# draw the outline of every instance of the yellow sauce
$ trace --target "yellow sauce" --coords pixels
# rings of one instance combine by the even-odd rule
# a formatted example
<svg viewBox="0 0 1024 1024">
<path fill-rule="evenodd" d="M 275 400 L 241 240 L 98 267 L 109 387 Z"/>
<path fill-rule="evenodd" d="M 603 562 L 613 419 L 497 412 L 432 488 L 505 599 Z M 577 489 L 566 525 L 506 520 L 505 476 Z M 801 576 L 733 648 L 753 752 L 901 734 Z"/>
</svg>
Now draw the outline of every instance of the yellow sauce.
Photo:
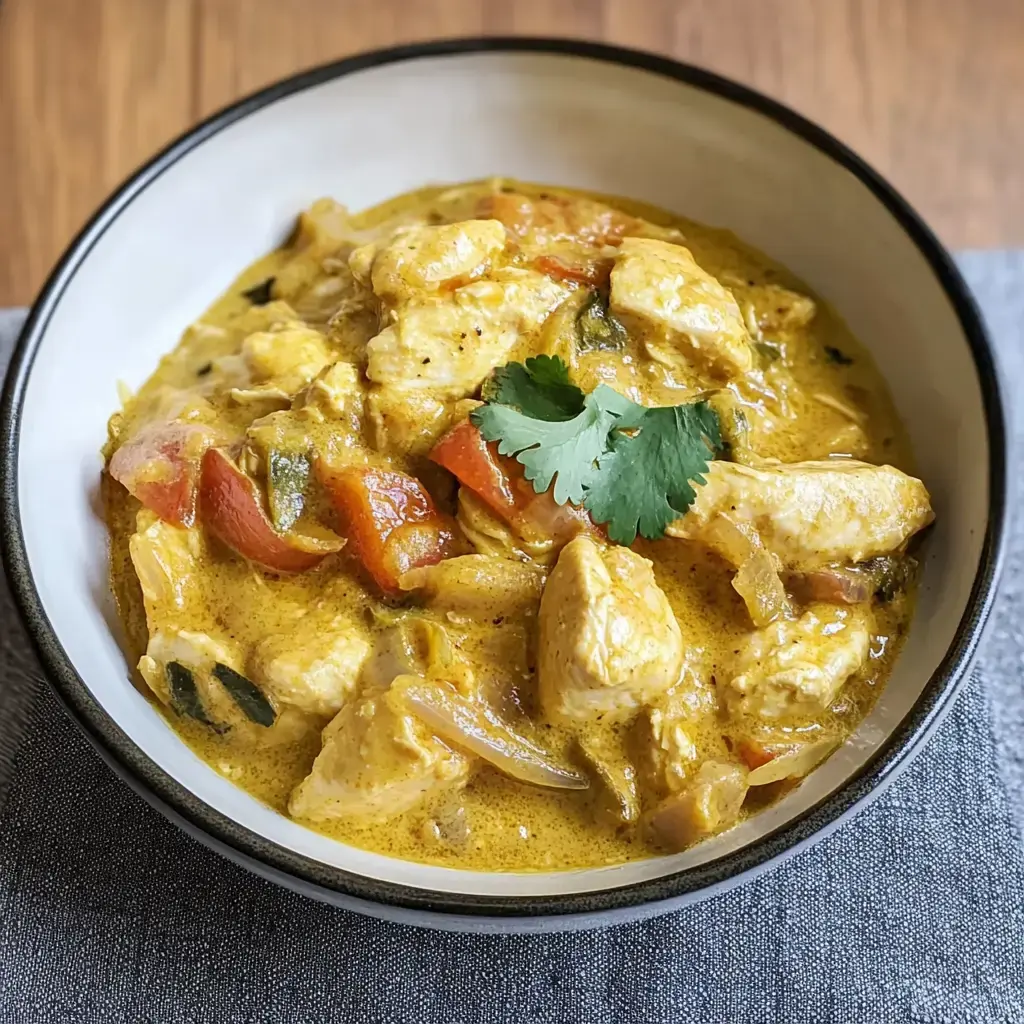
<svg viewBox="0 0 1024 1024">
<path fill-rule="evenodd" d="M 612 864 L 658 852 L 643 827 L 627 828 L 594 814 L 594 793 L 533 788 L 510 779 L 488 766 L 479 766 L 460 794 L 444 794 L 385 822 L 345 820 L 311 826 L 341 841 L 399 858 L 481 870 L 542 870 Z M 757 452 L 786 463 L 826 457 L 829 441 L 849 427 L 851 408 L 857 423 L 861 460 L 912 470 L 907 442 L 885 385 L 867 353 L 825 301 L 815 296 L 818 311 L 810 324 L 785 335 L 787 400 L 793 413 Z M 347 615 L 371 642 L 384 632 L 395 603 L 382 599 L 348 553 L 328 558 L 316 569 L 290 577 L 263 572 L 220 546 L 211 546 L 202 563 L 202 599 L 191 602 L 179 618 L 182 629 L 219 632 L 243 650 L 280 629 L 295 609 L 325 604 Z M 299 312 L 315 304 L 307 296 L 332 270 L 331 258 L 300 232 L 295 242 L 249 266 L 188 333 L 112 425 L 115 437 L 128 435 L 166 387 L 191 388 L 202 365 L 239 349 L 240 334 L 232 325 L 253 308 L 242 292 L 271 276 Z M 727 663 L 752 625 L 731 582 L 733 570 L 698 544 L 666 539 L 637 542 L 634 550 L 653 561 L 658 582 L 668 598 L 687 645 L 703 648 L 712 675 Z M 319 722 L 291 743 L 257 747 L 234 730 L 219 734 L 153 700 L 172 728 L 214 769 L 282 814 L 291 791 L 307 774 L 320 747 Z M 498 601 L 489 619 L 453 621 L 442 613 L 426 613 L 444 625 L 462 655 L 487 679 L 487 687 L 533 715 L 535 613 L 519 617 L 503 615 Z M 742 308 L 752 287 L 774 283 L 809 296 L 809 290 L 785 270 L 727 233 L 624 199 L 607 199 L 615 208 L 680 230 L 698 263 L 732 290 Z M 913 607 L 910 597 L 876 606 L 871 659 L 818 720 L 822 726 L 847 735 L 869 709 L 892 666 Z M 120 485 L 105 477 L 113 589 L 130 638 L 132 663 L 145 651 L 148 635 L 145 610 L 128 549 L 139 505 Z M 353 217 L 349 225 L 368 239 L 409 218 L 458 219 L 492 186 L 485 183 L 452 196 L 433 188 L 410 193 Z M 243 431 L 260 411 L 215 396 L 209 398 L 219 418 L 232 430 Z M 458 843 L 438 837 L 435 822 L 459 813 L 467 828 Z M 778 796 L 788 783 L 752 790 L 744 814 Z M 710 752 L 723 749 L 719 726 L 711 719 L 697 745 Z M 424 474 L 424 458 L 390 451 L 391 465 Z M 556 750 L 571 751 L 571 737 L 557 726 L 547 726 L 544 739 Z M 340 353 L 359 362 L 359 332 L 336 340 Z M 653 404 L 666 404 L 663 382 L 643 395 Z M 515 187 L 531 197 L 551 190 L 517 183 Z M 307 320 L 326 331 L 319 309 L 313 309 Z M 841 363 L 828 355 L 829 348 L 843 354 Z M 770 346 L 773 331 L 762 332 Z"/>
</svg>

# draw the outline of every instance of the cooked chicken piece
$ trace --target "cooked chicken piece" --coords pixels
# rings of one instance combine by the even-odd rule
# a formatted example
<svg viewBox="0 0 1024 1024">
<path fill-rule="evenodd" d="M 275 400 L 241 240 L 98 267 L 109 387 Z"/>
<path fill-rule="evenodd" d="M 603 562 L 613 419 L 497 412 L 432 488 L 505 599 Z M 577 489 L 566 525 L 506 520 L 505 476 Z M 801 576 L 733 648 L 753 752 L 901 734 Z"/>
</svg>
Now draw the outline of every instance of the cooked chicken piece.
<svg viewBox="0 0 1024 1024">
<path fill-rule="evenodd" d="M 525 720 L 515 726 L 506 720 L 477 687 L 456 684 L 441 678 L 428 679 L 413 674 L 396 677 L 390 691 L 439 737 L 456 748 L 482 759 L 498 770 L 518 780 L 543 787 L 562 789 L 587 789 L 588 781 L 572 764 L 546 749 L 528 734 L 533 731 Z"/>
<path fill-rule="evenodd" d="M 407 389 L 434 389 L 449 397 L 472 394 L 493 367 L 501 363 L 521 334 L 537 328 L 571 289 L 535 271 L 519 268 L 491 268 L 492 259 L 504 248 L 505 230 L 497 220 L 480 220 L 437 226 L 418 226 L 401 231 L 388 245 L 362 247 L 351 254 L 350 265 L 357 278 L 371 282 L 375 293 L 383 302 L 382 321 L 389 325 L 367 344 L 367 375 L 374 383 Z"/>
<path fill-rule="evenodd" d="M 238 664 L 238 654 L 236 650 L 202 632 L 172 629 L 161 629 L 153 632 L 148 644 L 146 653 L 140 660 L 138 668 L 153 693 L 168 706 L 175 707 L 183 713 L 189 713 L 181 708 L 172 692 L 167 672 L 168 663 L 176 663 L 200 678 L 195 680 L 197 689 L 208 690 L 204 677 L 217 662 L 232 667 Z M 200 692 L 201 710 L 214 722 L 223 721 L 223 707 L 210 707 L 209 693 Z M 213 703 L 224 705 L 231 703 L 224 693 L 220 700 Z"/>
<path fill-rule="evenodd" d="M 392 314 L 395 321 L 367 344 L 367 377 L 376 383 L 406 387 L 440 389 L 449 397 L 463 397 L 474 393 L 492 368 L 502 363 L 521 335 L 537 328 L 569 293 L 568 287 L 532 270 L 507 268 L 441 296 L 398 308 Z"/>
<path fill-rule="evenodd" d="M 153 694 L 176 713 L 222 733 L 230 730 L 233 741 L 244 740 L 248 745 L 265 746 L 295 742 L 315 726 L 314 721 L 296 708 L 278 708 L 238 670 L 241 660 L 237 647 L 201 632 L 169 628 L 154 631 L 137 667 Z"/>
<path fill-rule="evenodd" d="M 717 735 L 718 731 L 701 728 L 717 714 L 718 706 L 715 690 L 707 679 L 704 666 L 698 664 L 700 657 L 692 658 L 689 650 L 680 682 L 643 712 L 637 722 L 636 736 L 639 764 L 648 787 L 655 793 L 662 795 L 680 792 L 692 776 L 700 761 L 702 754 L 699 744 L 702 734 Z"/>
<path fill-rule="evenodd" d="M 293 791 L 288 808 L 293 816 L 319 821 L 350 817 L 381 821 L 400 815 L 437 792 L 463 786 L 469 773 L 469 759 L 442 743 L 412 714 L 397 695 L 390 690 L 347 704 L 323 731 L 323 747 L 306 779 Z"/>
<path fill-rule="evenodd" d="M 639 321 L 646 333 L 645 346 L 650 358 L 670 366 L 695 364 L 727 379 L 751 370 L 753 360 L 750 339 L 738 305 L 732 294 L 696 263 L 690 251 L 682 246 L 652 239 L 626 238 L 620 247 L 611 276 L 610 308 L 627 324 Z"/>
<path fill-rule="evenodd" d="M 757 326 L 768 331 L 789 330 L 799 329 L 808 325 L 816 314 L 816 304 L 812 298 L 775 284 L 748 287 L 745 294 L 753 307 Z"/>
<path fill-rule="evenodd" d="M 385 245 L 371 244 L 355 250 L 350 257 L 349 265 L 357 280 L 370 284 L 378 297 L 396 305 L 421 299 L 424 293 L 436 293 L 442 286 L 454 281 L 464 284 L 483 276 L 490 268 L 492 260 L 505 246 L 505 228 L 496 220 L 473 220 L 437 226 L 419 225 L 402 228 Z"/>
<path fill-rule="evenodd" d="M 150 631 L 158 628 L 160 615 L 169 608 L 181 610 L 195 596 L 198 586 L 196 578 L 197 564 L 205 549 L 203 531 L 197 528 L 187 529 L 174 526 L 160 519 L 153 513 L 144 508 L 137 513 L 137 531 L 129 540 L 130 556 L 141 586 Z"/>
<path fill-rule="evenodd" d="M 413 569 L 402 575 L 400 582 L 401 589 L 419 591 L 428 607 L 470 614 L 480 618 L 492 618 L 498 615 L 518 615 L 538 605 L 544 585 L 545 576 L 542 570 L 529 564 L 484 554 L 472 554 L 446 559 L 434 565 Z"/>
<path fill-rule="evenodd" d="M 681 793 L 667 798 L 652 814 L 650 824 L 655 834 L 665 845 L 674 850 L 681 850 L 701 839 L 729 827 L 737 820 L 748 788 L 747 773 L 740 765 L 711 760 L 704 763 L 694 779 Z"/>
<path fill-rule="evenodd" d="M 228 322 L 228 330 L 238 344 L 253 333 L 277 331 L 286 326 L 302 324 L 293 306 L 284 301 L 276 300 L 265 304 L 252 306 Z"/>
<path fill-rule="evenodd" d="M 726 514 L 736 525 L 755 529 L 765 547 L 789 569 L 810 569 L 834 562 L 858 562 L 898 550 L 910 537 L 934 520 L 929 495 L 922 482 L 890 466 L 877 466 L 850 460 L 834 460 L 780 465 L 762 469 L 721 461 L 711 462 L 704 486 L 698 487 L 696 500 L 686 515 L 669 526 L 666 532 L 671 536 L 708 543 L 719 549 L 708 535 L 716 516 Z M 720 550 L 723 557 L 730 558 L 730 551 Z"/>
<path fill-rule="evenodd" d="M 253 680 L 277 701 L 295 706 L 313 715 L 334 715 L 355 691 L 361 670 L 370 653 L 370 644 L 354 627 L 352 623 L 341 618 L 329 619 L 310 613 L 297 620 L 287 632 L 266 637 L 257 644 L 251 656 L 250 669 Z"/>
<path fill-rule="evenodd" d="M 540 606 L 538 646 L 538 667 L 541 704 L 550 717 L 576 722 L 607 715 L 609 720 L 626 719 L 677 681 L 683 656 L 683 639 L 668 600 L 656 583 L 651 562 L 621 546 L 603 548 L 587 537 L 580 537 L 565 545 L 545 587 Z"/>
<path fill-rule="evenodd" d="M 798 620 L 783 620 L 750 634 L 737 655 L 730 677 L 725 679 L 720 691 L 730 712 L 774 720 L 784 715 L 820 712 L 832 702 L 846 681 L 864 665 L 868 659 L 872 624 L 871 611 L 864 605 L 850 607 L 816 604 L 809 607 Z"/>
<path fill-rule="evenodd" d="M 242 344 L 242 353 L 251 370 L 256 383 L 273 385 L 290 395 L 294 394 L 307 384 L 332 362 L 334 357 L 326 340 L 319 332 L 294 320 L 274 330 L 257 332 L 248 336 Z"/>
<path fill-rule="evenodd" d="M 303 407 L 317 409 L 325 418 L 357 423 L 362 410 L 362 387 L 358 368 L 353 364 L 343 361 L 338 361 L 326 367 L 310 383 L 303 397 Z"/>
<path fill-rule="evenodd" d="M 372 388 L 366 398 L 366 406 L 369 419 L 371 441 L 375 449 L 382 452 L 409 455 L 426 455 L 441 436 L 454 424 L 465 419 L 478 402 L 468 399 L 453 402 L 427 390 L 383 386 Z"/>
</svg>

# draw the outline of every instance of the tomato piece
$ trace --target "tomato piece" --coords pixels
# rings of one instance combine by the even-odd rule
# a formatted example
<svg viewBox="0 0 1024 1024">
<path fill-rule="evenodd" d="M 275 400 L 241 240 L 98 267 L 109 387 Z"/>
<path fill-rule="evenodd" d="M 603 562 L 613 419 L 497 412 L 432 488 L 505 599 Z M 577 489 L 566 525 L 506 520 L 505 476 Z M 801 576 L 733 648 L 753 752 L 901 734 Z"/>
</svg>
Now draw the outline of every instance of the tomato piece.
<svg viewBox="0 0 1024 1024">
<path fill-rule="evenodd" d="M 216 537 L 240 555 L 273 571 L 285 573 L 301 572 L 313 568 L 332 550 L 342 547 L 341 539 L 328 537 L 286 538 L 274 530 L 262 505 L 256 484 L 233 463 L 220 449 L 208 448 L 203 457 L 199 501 L 200 516 L 204 526 Z"/>
<path fill-rule="evenodd" d="M 410 569 L 436 563 L 454 553 L 455 533 L 454 524 L 437 510 L 429 494 L 417 478 L 397 471 L 362 467 L 333 468 L 321 460 L 318 464 L 318 474 L 329 494 L 338 514 L 342 529 L 354 552 L 379 588 L 387 594 L 400 595 L 399 577 Z"/>
<path fill-rule="evenodd" d="M 499 455 L 496 443 L 486 443 L 476 425 L 467 420 L 454 427 L 438 441 L 430 454 L 430 459 L 447 469 L 525 539 L 550 538 L 566 542 L 582 532 L 593 532 L 597 530 L 586 511 L 570 504 L 557 505 L 550 491 L 538 494 L 525 478 L 523 468 L 516 459 Z"/>
<path fill-rule="evenodd" d="M 164 520 L 179 526 L 191 526 L 195 518 L 199 462 L 204 450 L 213 440 L 212 432 L 201 424 L 164 422 L 144 427 L 115 451 L 110 460 L 108 470 L 112 478 L 120 483 L 147 508 Z"/>
<path fill-rule="evenodd" d="M 533 231 L 549 241 L 564 240 L 581 242 L 592 245 L 619 245 L 623 237 L 636 230 L 640 223 L 637 219 L 589 198 L 554 195 L 531 197 L 516 192 L 500 192 L 482 198 L 477 205 L 476 215 L 499 220 L 509 232 L 521 239 Z"/>
<path fill-rule="evenodd" d="M 772 761 L 778 754 L 770 750 L 758 742 L 750 739 L 742 739 L 737 743 L 736 752 L 747 767 L 751 771 Z"/>
<path fill-rule="evenodd" d="M 430 459 L 452 473 L 460 482 L 475 493 L 506 521 L 513 519 L 519 510 L 521 502 L 506 468 L 508 461 L 498 454 L 496 444 L 486 442 L 479 430 L 471 421 L 465 420 L 451 429 L 438 440 L 430 454 Z"/>
<path fill-rule="evenodd" d="M 554 279 L 562 281 L 571 281 L 596 287 L 607 286 L 614 260 L 606 258 L 573 258 L 549 254 L 545 254 L 537 258 L 534 265 L 538 271 Z"/>
</svg>

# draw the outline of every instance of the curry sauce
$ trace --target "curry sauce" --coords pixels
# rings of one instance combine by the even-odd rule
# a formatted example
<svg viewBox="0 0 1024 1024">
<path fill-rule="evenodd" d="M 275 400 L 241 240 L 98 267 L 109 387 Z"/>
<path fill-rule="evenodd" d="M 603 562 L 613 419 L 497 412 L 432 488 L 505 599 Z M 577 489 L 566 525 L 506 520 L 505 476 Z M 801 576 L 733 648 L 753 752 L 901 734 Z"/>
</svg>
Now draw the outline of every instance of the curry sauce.
<svg viewBox="0 0 1024 1024">
<path fill-rule="evenodd" d="M 913 538 L 932 516 L 884 380 L 835 312 L 789 273 L 730 234 L 632 201 L 503 180 L 416 191 L 355 215 L 326 199 L 306 210 L 288 243 L 245 270 L 111 419 L 103 488 L 111 540 L 111 581 L 141 688 L 185 742 L 218 772 L 276 810 L 343 842 L 404 859 L 482 870 L 550 870 L 610 864 L 684 847 L 733 824 L 790 789 L 859 724 L 888 676 L 913 610 Z M 721 426 L 721 441 L 690 509 L 660 537 L 618 546 L 584 511 L 531 491 L 514 459 L 480 440 L 474 464 L 437 455 L 446 438 L 472 427 L 495 368 L 539 355 L 558 357 L 585 394 L 604 384 L 643 408 L 707 401 Z M 504 504 L 480 483 L 480 457 L 505 486 Z"/>
</svg>

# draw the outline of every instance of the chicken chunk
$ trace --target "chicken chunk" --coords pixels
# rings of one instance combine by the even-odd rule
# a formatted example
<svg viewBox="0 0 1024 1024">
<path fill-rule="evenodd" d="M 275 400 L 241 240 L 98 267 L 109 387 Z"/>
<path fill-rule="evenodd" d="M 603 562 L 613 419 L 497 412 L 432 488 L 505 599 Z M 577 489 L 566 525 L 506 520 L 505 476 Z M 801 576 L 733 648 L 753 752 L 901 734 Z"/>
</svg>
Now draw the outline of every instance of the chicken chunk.
<svg viewBox="0 0 1024 1024">
<path fill-rule="evenodd" d="M 466 397 L 476 390 L 493 367 L 503 362 L 521 335 L 538 327 L 569 293 L 568 287 L 536 271 L 508 267 L 442 296 L 403 306 L 393 311 L 394 322 L 367 344 L 367 376 L 375 383 L 442 390 L 448 397 Z"/>
<path fill-rule="evenodd" d="M 877 466 L 851 460 L 830 460 L 773 466 L 762 469 L 717 460 L 710 465 L 705 485 L 697 488 L 697 498 L 686 515 L 669 526 L 666 532 L 671 536 L 708 543 L 715 548 L 713 524 L 717 515 L 727 515 L 737 526 L 755 529 L 765 547 L 789 569 L 810 569 L 836 562 L 858 562 L 895 551 L 934 519 L 929 496 L 922 482 L 890 466 Z M 720 550 L 723 557 L 730 558 L 730 551 Z"/>
<path fill-rule="evenodd" d="M 415 590 L 421 593 L 428 607 L 470 614 L 481 618 L 499 615 L 520 614 L 537 606 L 543 589 L 545 576 L 542 571 L 533 565 L 485 554 L 471 554 L 447 559 L 433 565 L 412 569 L 401 576 L 400 585 L 403 590 Z"/>
<path fill-rule="evenodd" d="M 704 763 L 694 779 L 681 793 L 667 798 L 651 815 L 651 827 L 656 836 L 670 849 L 681 850 L 707 836 L 723 830 L 736 822 L 748 789 L 747 774 L 740 765 L 712 760 Z"/>
<path fill-rule="evenodd" d="M 807 326 L 813 319 L 816 314 L 816 305 L 813 299 L 807 296 L 774 284 L 749 287 L 746 291 L 747 296 L 751 303 L 758 328 L 770 331 L 785 331 L 794 330 Z"/>
<path fill-rule="evenodd" d="M 792 714 L 814 714 L 829 706 L 848 679 L 862 667 L 868 660 L 872 623 L 870 610 L 865 606 L 845 607 L 817 604 L 809 607 L 798 620 L 782 620 L 751 634 L 740 649 L 731 673 L 723 688 L 724 700 L 730 712 L 769 720 Z"/>
<path fill-rule="evenodd" d="M 664 592 L 656 584 L 651 562 L 623 547 L 604 548 L 585 536 L 566 544 L 546 584 L 540 605 L 538 655 L 540 699 L 547 716 L 576 722 L 606 715 L 609 720 L 626 719 L 678 680 L 683 654 L 682 634 Z"/>
<path fill-rule="evenodd" d="M 187 529 L 174 526 L 160 519 L 147 509 L 141 509 L 137 516 L 137 531 L 129 540 L 130 556 L 141 586 L 148 623 L 151 631 L 157 627 L 162 616 L 170 610 L 182 610 L 196 595 L 198 588 L 197 575 L 198 563 L 205 549 L 203 532 L 198 528 Z"/>
<path fill-rule="evenodd" d="M 315 727 L 315 721 L 298 709 L 277 706 L 239 671 L 241 656 L 236 645 L 202 632 L 164 627 L 153 632 L 144 655 L 137 664 L 140 673 L 155 696 L 175 713 L 221 733 L 230 732 L 233 740 L 260 747 L 296 742 Z"/>
<path fill-rule="evenodd" d="M 718 729 L 707 730 L 704 725 L 717 714 L 718 706 L 715 690 L 707 679 L 704 667 L 698 664 L 701 655 L 694 657 L 691 649 L 687 653 L 680 682 L 643 712 L 637 722 L 636 737 L 639 752 L 638 763 L 647 786 L 654 792 L 663 795 L 681 792 L 701 762 L 701 735 L 717 735 Z"/>
<path fill-rule="evenodd" d="M 306 779 L 295 789 L 288 804 L 291 815 L 319 822 L 339 818 L 359 818 L 380 821 L 394 817 L 419 804 L 433 794 L 463 786 L 469 773 L 469 759 L 440 742 L 405 706 L 398 696 L 389 690 L 346 705 L 323 731 L 323 747 Z"/>
<path fill-rule="evenodd" d="M 619 249 L 611 276 L 610 308 L 625 322 L 639 321 L 644 330 L 647 354 L 656 361 L 671 366 L 695 364 L 725 378 L 738 376 L 752 368 L 753 360 L 750 339 L 738 305 L 732 294 L 696 263 L 690 251 L 682 246 L 652 239 L 626 238 Z"/>
<path fill-rule="evenodd" d="M 260 331 L 249 335 L 242 344 L 242 353 L 257 384 L 270 385 L 289 395 L 296 393 L 332 362 L 334 357 L 326 340 L 319 332 L 296 321 L 282 325 L 276 330 Z"/>
<path fill-rule="evenodd" d="M 466 418 L 470 410 L 478 404 L 466 399 L 453 403 L 428 390 L 384 386 L 372 389 L 366 399 L 372 444 L 378 451 L 408 455 L 425 455 L 452 424 Z"/>
<path fill-rule="evenodd" d="M 311 381 L 303 397 L 303 407 L 317 409 L 325 418 L 357 424 L 362 410 L 362 388 L 358 368 L 353 364 L 343 361 L 338 361 L 326 367 Z"/>
<path fill-rule="evenodd" d="M 473 220 L 437 226 L 417 225 L 402 229 L 385 245 L 370 244 L 355 250 L 350 257 L 349 265 L 357 280 L 370 284 L 377 296 L 393 304 L 410 302 L 453 281 L 464 283 L 480 277 L 489 270 L 493 258 L 504 249 L 506 237 L 504 226 L 498 220 Z"/>
<path fill-rule="evenodd" d="M 258 643 L 252 654 L 250 668 L 253 679 L 277 701 L 295 706 L 311 714 L 324 716 L 336 714 L 355 690 L 361 670 L 370 653 L 370 644 L 350 622 L 340 619 L 326 621 L 320 616 L 310 614 L 300 618 L 288 632 L 266 637 Z"/>
</svg>

